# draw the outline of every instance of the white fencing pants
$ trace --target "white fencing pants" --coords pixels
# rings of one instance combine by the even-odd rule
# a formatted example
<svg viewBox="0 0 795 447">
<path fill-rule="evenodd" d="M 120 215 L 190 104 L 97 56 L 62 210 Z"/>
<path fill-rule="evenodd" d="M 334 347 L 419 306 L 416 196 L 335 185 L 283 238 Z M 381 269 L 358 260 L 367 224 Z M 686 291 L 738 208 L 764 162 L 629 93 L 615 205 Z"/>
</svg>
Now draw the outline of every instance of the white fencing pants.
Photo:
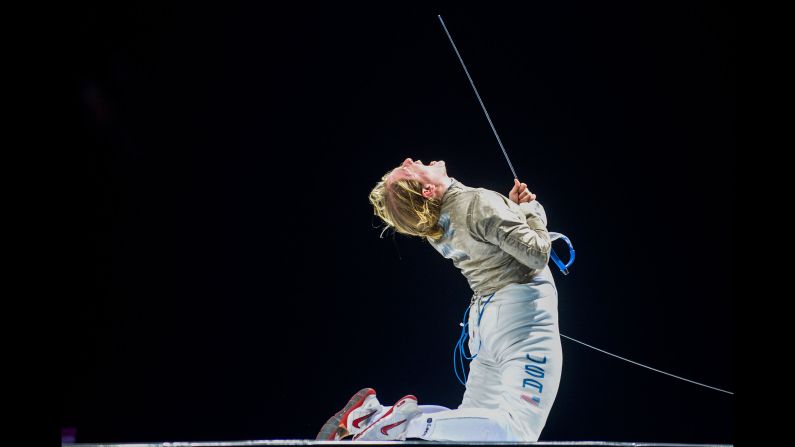
<svg viewBox="0 0 795 447">
<path fill-rule="evenodd" d="M 498 291 L 484 308 L 485 298 L 472 305 L 469 315 L 469 351 L 477 356 L 470 364 L 470 370 L 462 403 L 455 409 L 419 415 L 422 419 L 412 420 L 408 436 L 427 440 L 452 441 L 517 441 L 534 442 L 538 440 L 557 394 L 562 368 L 562 349 L 559 333 L 556 286 L 547 266 L 528 284 L 511 284 Z"/>
</svg>

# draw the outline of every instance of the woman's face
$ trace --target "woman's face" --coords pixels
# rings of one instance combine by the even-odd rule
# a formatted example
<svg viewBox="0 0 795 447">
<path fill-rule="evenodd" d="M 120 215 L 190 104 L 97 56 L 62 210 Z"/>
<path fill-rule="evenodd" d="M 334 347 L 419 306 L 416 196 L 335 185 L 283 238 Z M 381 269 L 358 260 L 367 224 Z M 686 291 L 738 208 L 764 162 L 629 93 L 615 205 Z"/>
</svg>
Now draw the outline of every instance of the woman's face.
<svg viewBox="0 0 795 447">
<path fill-rule="evenodd" d="M 433 161 L 428 165 L 424 165 L 420 160 L 414 161 L 410 158 L 406 158 L 401 165 L 393 170 L 388 178 L 388 183 L 404 179 L 412 179 L 420 181 L 423 185 L 428 184 L 441 184 L 447 177 L 446 166 L 444 161 Z"/>
</svg>

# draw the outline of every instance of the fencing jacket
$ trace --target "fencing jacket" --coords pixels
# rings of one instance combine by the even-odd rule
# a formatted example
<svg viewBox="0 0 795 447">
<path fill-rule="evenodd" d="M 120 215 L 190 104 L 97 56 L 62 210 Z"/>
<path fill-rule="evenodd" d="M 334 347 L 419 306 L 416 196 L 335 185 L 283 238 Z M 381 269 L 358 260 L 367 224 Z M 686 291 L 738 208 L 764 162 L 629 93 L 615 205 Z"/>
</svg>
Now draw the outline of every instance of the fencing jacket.
<svg viewBox="0 0 795 447">
<path fill-rule="evenodd" d="M 511 283 L 528 283 L 535 274 L 546 266 L 549 259 L 551 248 L 550 236 L 546 228 L 547 221 L 545 211 L 538 201 L 517 204 L 499 193 L 483 188 L 471 188 L 451 178 L 452 182 L 443 196 L 439 223 L 445 231 L 440 240 L 427 239 L 430 244 L 446 258 L 450 259 L 466 278 L 475 295 L 484 296 L 492 293 Z"/>
</svg>

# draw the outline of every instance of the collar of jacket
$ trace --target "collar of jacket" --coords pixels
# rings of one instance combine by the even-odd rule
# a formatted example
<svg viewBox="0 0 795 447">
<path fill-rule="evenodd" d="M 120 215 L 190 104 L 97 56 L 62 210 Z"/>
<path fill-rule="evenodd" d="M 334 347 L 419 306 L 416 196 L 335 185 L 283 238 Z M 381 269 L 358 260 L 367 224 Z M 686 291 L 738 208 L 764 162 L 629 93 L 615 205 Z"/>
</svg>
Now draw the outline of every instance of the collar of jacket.
<svg viewBox="0 0 795 447">
<path fill-rule="evenodd" d="M 441 199 L 442 203 L 446 200 L 451 198 L 457 195 L 464 190 L 464 185 L 455 179 L 450 176 L 450 183 L 447 188 L 447 189 Z"/>
</svg>

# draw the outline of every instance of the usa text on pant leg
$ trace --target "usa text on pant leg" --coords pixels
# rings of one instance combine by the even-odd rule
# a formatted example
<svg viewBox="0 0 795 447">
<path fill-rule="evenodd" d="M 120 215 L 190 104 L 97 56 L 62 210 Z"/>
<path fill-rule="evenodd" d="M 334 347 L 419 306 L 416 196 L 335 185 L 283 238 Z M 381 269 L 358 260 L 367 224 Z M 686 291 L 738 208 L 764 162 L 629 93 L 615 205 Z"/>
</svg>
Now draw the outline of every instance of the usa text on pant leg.
<svg viewBox="0 0 795 447">
<path fill-rule="evenodd" d="M 557 312 L 557 295 L 553 282 L 539 278 L 531 284 L 513 286 L 504 291 L 497 313 L 497 325 L 483 328 L 484 332 L 488 331 L 490 335 L 488 344 L 489 352 L 495 354 L 495 360 L 500 370 L 500 379 L 503 389 L 499 396 L 499 406 L 511 414 L 511 436 L 521 441 L 534 442 L 538 440 L 557 395 L 563 364 Z"/>
<path fill-rule="evenodd" d="M 472 364 L 488 365 L 489 388 L 474 387 L 471 391 L 469 380 L 467 384 L 467 393 L 477 394 L 488 393 L 489 409 L 494 405 L 508 414 L 507 418 L 483 412 L 506 431 L 504 440 L 534 442 L 538 440 L 556 397 L 562 370 L 562 352 L 559 333 L 557 301 L 557 291 L 550 270 L 546 268 L 529 283 L 509 285 L 497 292 L 492 299 L 491 311 L 487 308 L 479 324 L 470 324 L 480 338 L 478 356 Z M 493 386 L 495 374 L 500 385 L 495 392 Z"/>
</svg>

